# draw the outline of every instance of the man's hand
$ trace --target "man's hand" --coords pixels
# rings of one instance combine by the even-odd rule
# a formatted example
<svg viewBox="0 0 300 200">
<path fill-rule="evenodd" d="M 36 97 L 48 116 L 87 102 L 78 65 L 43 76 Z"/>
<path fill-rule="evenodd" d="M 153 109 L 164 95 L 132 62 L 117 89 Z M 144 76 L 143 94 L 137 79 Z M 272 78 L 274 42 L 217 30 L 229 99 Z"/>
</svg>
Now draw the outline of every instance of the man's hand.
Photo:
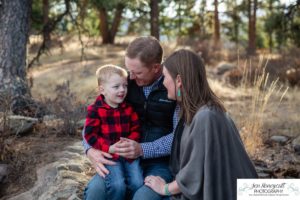
<svg viewBox="0 0 300 200">
<path fill-rule="evenodd" d="M 133 140 L 126 138 L 121 138 L 121 139 L 118 143 L 114 144 L 114 149 L 115 153 L 123 157 L 130 159 L 135 159 L 143 155 L 143 152 L 140 144 L 137 142 Z"/>
<path fill-rule="evenodd" d="M 100 176 L 104 178 L 109 172 L 105 166 L 103 165 L 113 165 L 116 163 L 107 159 L 112 157 L 113 156 L 108 153 L 92 148 L 90 148 L 87 152 L 87 156 L 92 163 L 95 169 Z"/>
</svg>

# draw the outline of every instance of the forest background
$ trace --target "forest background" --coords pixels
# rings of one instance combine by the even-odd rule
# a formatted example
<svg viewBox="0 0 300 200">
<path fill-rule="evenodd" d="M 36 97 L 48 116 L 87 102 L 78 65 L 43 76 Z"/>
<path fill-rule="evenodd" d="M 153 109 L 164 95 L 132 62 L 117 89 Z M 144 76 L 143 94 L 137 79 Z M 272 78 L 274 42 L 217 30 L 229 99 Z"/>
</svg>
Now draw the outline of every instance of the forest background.
<svg viewBox="0 0 300 200">
<path fill-rule="evenodd" d="M 261 178 L 300 178 L 300 127 L 299 123 L 300 99 L 299 85 L 300 79 L 300 0 L 135 0 L 0 0 L 0 198 L 7 199 L 35 189 L 40 175 L 38 169 L 60 159 L 54 153 L 64 151 L 66 147 L 80 141 L 86 106 L 91 103 L 97 94 L 96 87 L 95 70 L 101 65 L 111 63 L 124 66 L 124 51 L 129 42 L 138 36 L 151 35 L 160 40 L 164 48 L 164 58 L 178 48 L 188 48 L 198 53 L 204 59 L 211 86 L 225 104 L 241 132 L 241 136 Z M 82 198 L 82 190 L 88 179 L 94 173 L 79 144 L 80 159 L 75 164 L 65 163 L 55 164 L 57 171 L 54 177 L 65 171 L 72 171 L 72 175 L 61 176 L 63 180 L 70 178 L 76 183 L 71 193 L 60 193 L 54 186 L 53 193 L 49 192 L 50 188 L 39 186 L 39 191 L 43 191 L 55 199 L 60 195 L 67 199 L 74 195 L 78 198 Z M 45 197 L 43 192 L 30 192 L 37 198 Z"/>
</svg>

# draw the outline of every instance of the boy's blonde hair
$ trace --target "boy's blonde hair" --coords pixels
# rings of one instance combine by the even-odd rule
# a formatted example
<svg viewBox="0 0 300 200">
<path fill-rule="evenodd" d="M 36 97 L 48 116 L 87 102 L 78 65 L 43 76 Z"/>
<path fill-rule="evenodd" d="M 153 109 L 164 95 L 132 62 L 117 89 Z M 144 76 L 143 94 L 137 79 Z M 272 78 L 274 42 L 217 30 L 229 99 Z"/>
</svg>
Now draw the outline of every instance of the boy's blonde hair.
<svg viewBox="0 0 300 200">
<path fill-rule="evenodd" d="M 102 66 L 96 70 L 96 75 L 98 82 L 98 86 L 99 86 L 103 83 L 107 81 L 113 74 L 116 74 L 122 77 L 127 78 L 128 76 L 128 74 L 126 70 L 118 66 L 110 64 Z"/>
</svg>

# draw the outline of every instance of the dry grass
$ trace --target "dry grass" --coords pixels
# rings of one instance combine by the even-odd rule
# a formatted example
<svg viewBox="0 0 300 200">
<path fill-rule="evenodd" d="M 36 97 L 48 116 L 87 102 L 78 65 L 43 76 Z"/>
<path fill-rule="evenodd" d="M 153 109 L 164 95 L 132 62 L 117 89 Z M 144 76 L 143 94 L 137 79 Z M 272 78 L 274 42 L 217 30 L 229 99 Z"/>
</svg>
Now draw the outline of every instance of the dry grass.
<svg viewBox="0 0 300 200">
<path fill-rule="evenodd" d="M 240 123 L 241 131 L 241 135 L 244 142 L 246 148 L 249 154 L 254 155 L 259 149 L 262 145 L 264 139 L 269 136 L 263 134 L 264 130 L 265 120 L 273 117 L 269 115 L 276 113 L 282 101 L 289 88 L 284 86 L 279 83 L 279 79 L 273 80 L 269 80 L 269 74 L 265 70 L 269 59 L 265 60 L 263 56 L 260 56 L 257 66 L 252 66 L 251 59 L 248 67 L 246 61 L 243 67 L 244 71 L 242 83 L 237 90 L 244 94 L 250 94 L 247 96 L 242 96 L 241 99 L 244 103 L 240 109 L 244 109 L 243 111 L 247 115 L 241 115 L 242 119 L 239 119 Z M 269 112 L 271 109 L 272 113 Z"/>
</svg>

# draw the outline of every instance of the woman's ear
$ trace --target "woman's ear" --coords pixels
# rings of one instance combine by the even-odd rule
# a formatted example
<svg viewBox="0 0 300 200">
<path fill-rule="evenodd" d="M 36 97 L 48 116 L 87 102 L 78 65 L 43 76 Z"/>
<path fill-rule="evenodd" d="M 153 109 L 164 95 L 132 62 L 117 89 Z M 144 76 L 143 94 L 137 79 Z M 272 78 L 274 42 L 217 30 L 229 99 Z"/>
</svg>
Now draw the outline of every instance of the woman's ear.
<svg viewBox="0 0 300 200">
<path fill-rule="evenodd" d="M 182 83 L 180 75 L 177 75 L 176 78 L 176 80 L 175 80 L 177 88 L 180 88 L 182 85 Z"/>
</svg>

